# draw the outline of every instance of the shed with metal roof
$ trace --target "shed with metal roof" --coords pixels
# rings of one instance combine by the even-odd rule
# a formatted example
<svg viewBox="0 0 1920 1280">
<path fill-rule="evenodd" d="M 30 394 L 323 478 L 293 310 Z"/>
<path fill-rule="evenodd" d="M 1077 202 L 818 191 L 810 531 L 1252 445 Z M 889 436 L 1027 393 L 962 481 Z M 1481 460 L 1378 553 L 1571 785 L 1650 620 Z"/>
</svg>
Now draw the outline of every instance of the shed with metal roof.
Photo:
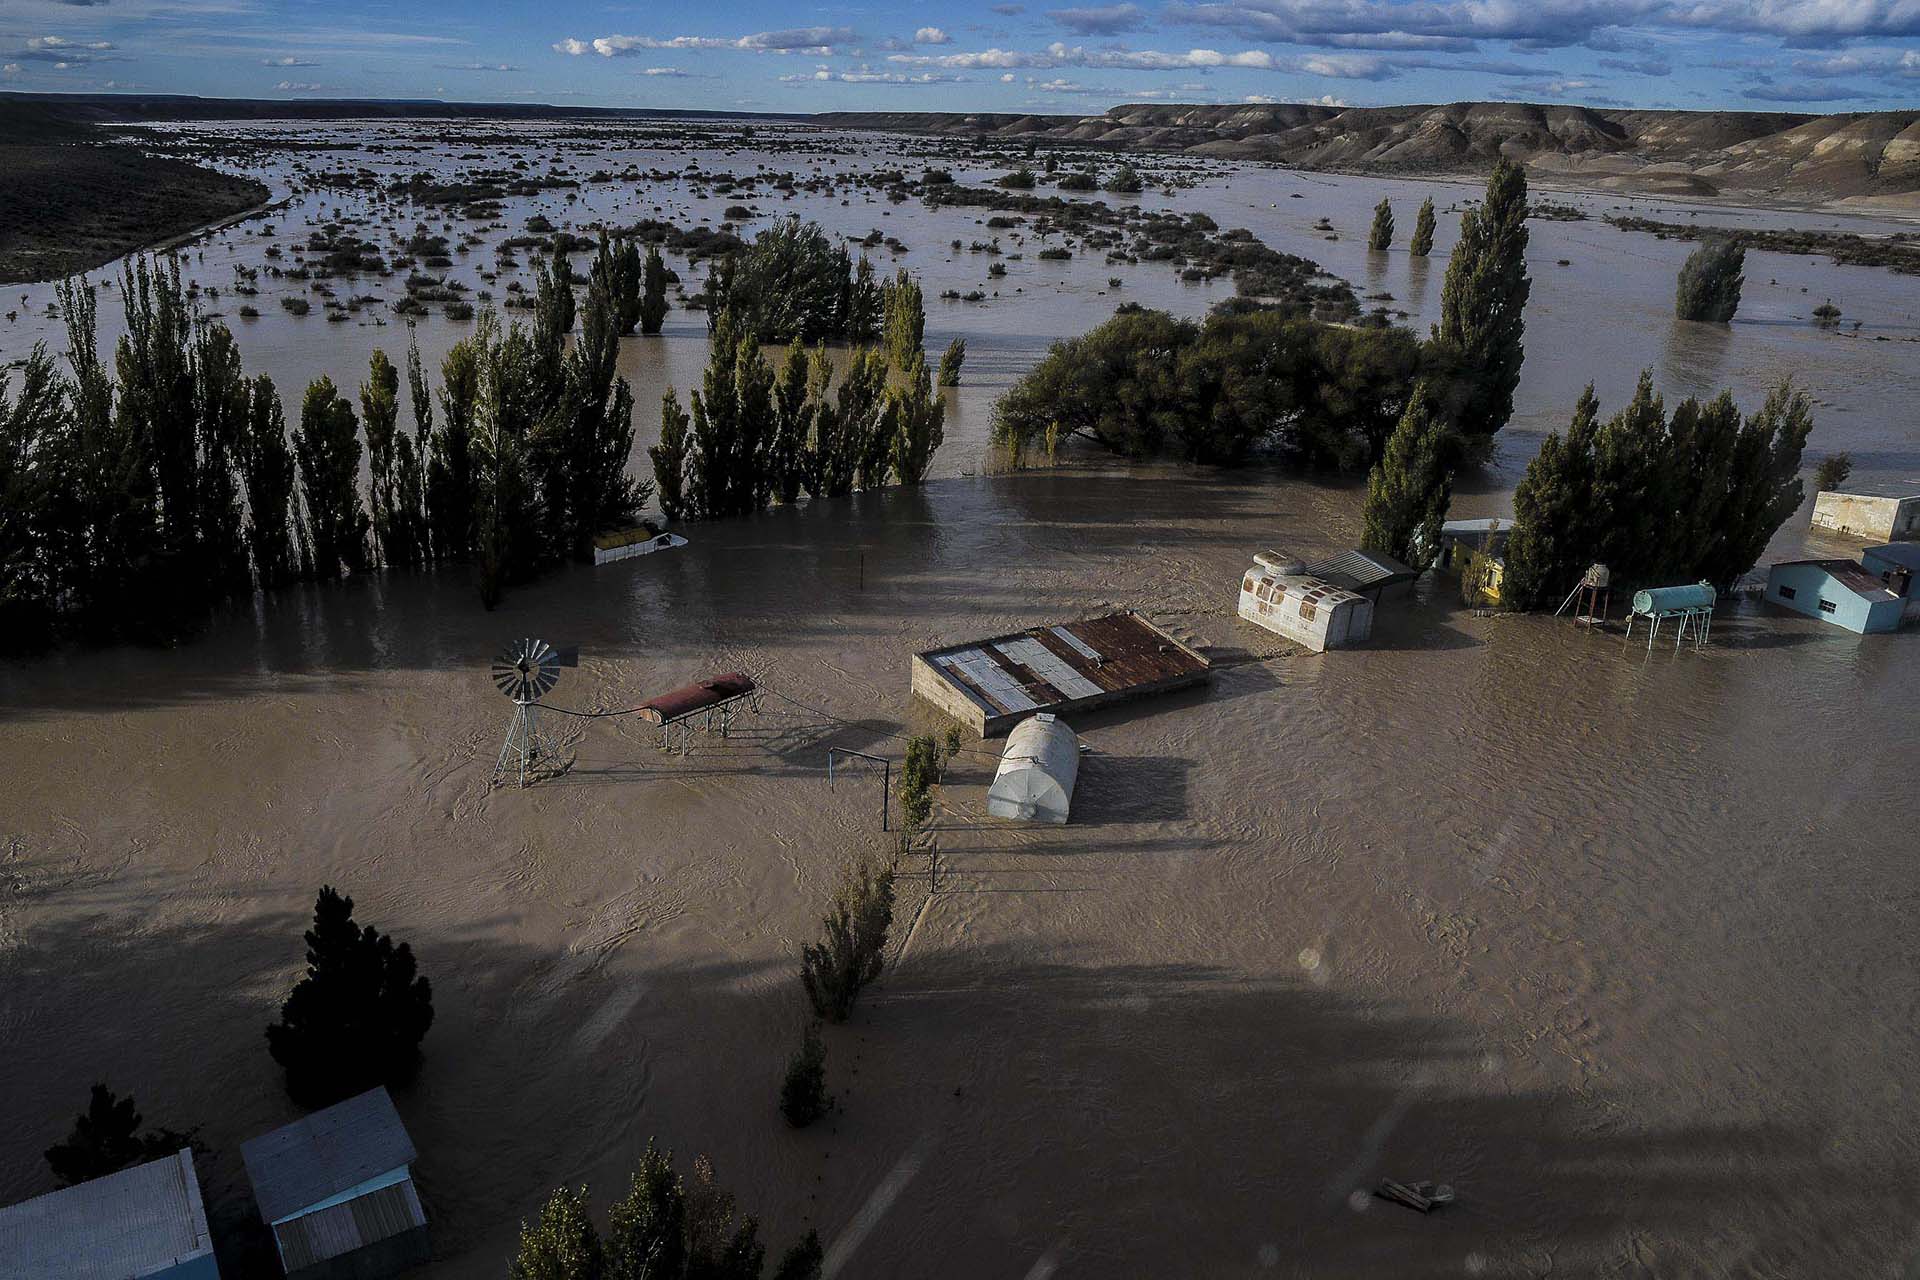
<svg viewBox="0 0 1920 1280">
<path fill-rule="evenodd" d="M 1306 574 L 1348 591 L 1368 597 L 1376 602 L 1392 590 L 1412 583 L 1417 576 L 1412 568 L 1389 556 L 1360 549 L 1352 549 L 1320 561 L 1308 563 L 1305 567 Z"/>
<path fill-rule="evenodd" d="M 1859 634 L 1888 633 L 1900 627 L 1906 602 L 1879 579 L 1854 562 L 1842 559 L 1816 559 L 1778 563 L 1769 568 L 1765 597 L 1769 601 Z"/>
<path fill-rule="evenodd" d="M 338 1103 L 242 1145 L 242 1155 L 262 1218 L 271 1227 L 285 1274 L 292 1280 L 369 1280 L 427 1260 L 430 1254 L 425 1216 L 410 1171 L 416 1152 L 384 1086 Z"/>
<path fill-rule="evenodd" d="M 0 1266 L 8 1280 L 218 1280 L 218 1271 L 190 1148 L 177 1153 L 0 1209 Z"/>
</svg>

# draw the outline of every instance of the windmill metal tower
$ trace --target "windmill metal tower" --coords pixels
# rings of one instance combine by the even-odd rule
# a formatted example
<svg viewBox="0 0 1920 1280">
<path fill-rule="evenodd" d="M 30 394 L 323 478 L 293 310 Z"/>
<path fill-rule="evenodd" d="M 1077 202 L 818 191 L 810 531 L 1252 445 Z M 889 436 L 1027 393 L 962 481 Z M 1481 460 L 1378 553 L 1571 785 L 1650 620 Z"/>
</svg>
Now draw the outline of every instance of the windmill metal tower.
<svg viewBox="0 0 1920 1280">
<path fill-rule="evenodd" d="M 514 702 L 514 710 L 494 774 L 494 782 L 516 773 L 519 786 L 526 786 L 530 772 L 557 758 L 558 752 L 549 738 L 540 731 L 538 717 L 539 699 L 557 684 L 561 668 L 577 666 L 577 650 L 558 650 L 540 639 L 528 638 L 509 643 L 492 664 L 491 676 L 496 686 Z"/>
</svg>

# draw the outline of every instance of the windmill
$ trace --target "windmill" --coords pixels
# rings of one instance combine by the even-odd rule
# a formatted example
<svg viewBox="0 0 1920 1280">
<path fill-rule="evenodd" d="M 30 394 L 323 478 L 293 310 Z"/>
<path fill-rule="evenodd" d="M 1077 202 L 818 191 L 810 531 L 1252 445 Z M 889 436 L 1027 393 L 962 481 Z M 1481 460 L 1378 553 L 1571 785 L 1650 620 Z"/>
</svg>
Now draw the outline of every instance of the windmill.
<svg viewBox="0 0 1920 1280">
<path fill-rule="evenodd" d="M 562 667 L 578 667 L 577 649 L 560 650 L 539 639 L 527 638 L 509 643 L 495 659 L 490 672 L 495 685 L 514 702 L 514 711 L 494 775 L 494 781 L 517 771 L 519 785 L 526 786 L 530 770 L 557 757 L 557 750 L 539 728 L 537 714 L 540 699 L 557 684 Z"/>
</svg>

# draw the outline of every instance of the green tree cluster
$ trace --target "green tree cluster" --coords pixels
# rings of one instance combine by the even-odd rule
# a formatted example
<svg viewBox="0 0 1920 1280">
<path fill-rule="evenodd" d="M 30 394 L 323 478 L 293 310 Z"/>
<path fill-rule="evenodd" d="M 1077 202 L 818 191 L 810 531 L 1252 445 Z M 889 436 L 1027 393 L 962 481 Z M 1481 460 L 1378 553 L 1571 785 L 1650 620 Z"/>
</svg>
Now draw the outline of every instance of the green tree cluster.
<svg viewBox="0 0 1920 1280">
<path fill-rule="evenodd" d="M 666 290 L 670 274 L 657 245 L 649 245 L 643 268 L 643 288 L 639 314 L 641 333 L 655 336 L 661 331 L 668 308 Z"/>
<path fill-rule="evenodd" d="M 1415 387 L 1381 457 L 1370 472 L 1363 510 L 1362 549 L 1394 557 L 1419 573 L 1430 567 L 1439 547 L 1441 529 L 1450 500 L 1458 444 L 1450 425 L 1441 413 L 1427 384 Z"/>
<path fill-rule="evenodd" d="M 1706 403 L 1690 398 L 1668 411 L 1645 373 L 1629 405 L 1603 423 L 1591 388 L 1582 396 L 1567 431 L 1548 436 L 1515 493 L 1515 528 L 1507 547 L 1502 599 L 1524 609 L 1558 602 L 1593 562 L 1608 565 L 1617 585 L 1638 586 L 1702 580 L 1727 588 L 1755 564 L 1778 527 L 1798 508 L 1804 493 L 1798 469 L 1812 422 L 1807 396 L 1787 382 L 1775 386 L 1757 412 L 1744 416 L 1728 392 Z"/>
<path fill-rule="evenodd" d="M 717 326 L 720 315 L 728 315 L 736 333 L 748 334 L 763 344 L 841 340 L 856 343 L 872 342 L 879 336 L 882 322 L 882 293 L 871 264 L 863 255 L 856 264 L 844 245 L 836 244 L 819 225 L 792 217 L 771 224 L 744 248 L 717 261 L 709 271 L 704 291 L 710 326 Z"/>
<path fill-rule="evenodd" d="M 44 1152 L 50 1169 L 60 1186 L 73 1186 L 135 1165 L 172 1155 L 187 1147 L 200 1148 L 193 1132 L 183 1133 L 164 1128 L 153 1128 L 141 1133 L 142 1118 L 131 1095 L 118 1098 L 105 1084 L 93 1085 L 87 1110 L 79 1114 L 68 1137 Z"/>
<path fill-rule="evenodd" d="M 820 941 L 802 945 L 801 982 L 815 1013 L 828 1022 L 845 1023 L 862 989 L 881 975 L 894 903 L 894 873 L 890 867 L 879 866 L 870 857 L 855 857 L 844 868 L 823 920 Z"/>
<path fill-rule="evenodd" d="M 1676 316 L 1683 320 L 1718 323 L 1730 322 L 1739 307 L 1744 279 L 1745 248 L 1735 240 L 1710 239 L 1693 251 L 1685 261 L 1677 278 L 1676 293 Z"/>
<path fill-rule="evenodd" d="M 1237 464 L 1258 448 L 1273 447 L 1309 460 L 1358 468 L 1378 458 L 1427 362 L 1420 343 L 1404 328 L 1336 326 L 1272 311 L 1215 314 L 1203 324 L 1144 309 L 1130 309 L 1083 336 L 1055 343 L 1045 358 L 1006 393 L 995 407 L 994 440 L 1020 454 L 1061 438 L 1079 436 L 1129 457 L 1171 457 L 1212 464 Z"/>
<path fill-rule="evenodd" d="M 740 1213 L 732 1196 L 718 1185 L 711 1163 L 704 1156 L 695 1159 L 691 1178 L 683 1179 L 675 1169 L 672 1154 L 649 1145 L 624 1195 L 612 1205 L 604 1238 L 593 1222 L 586 1189 L 556 1188 L 533 1223 L 522 1223 L 519 1249 L 508 1271 L 513 1280 L 759 1280 L 765 1272 L 765 1246 L 760 1242 L 758 1219 Z M 770 1280 L 819 1280 L 825 1251 L 811 1230 L 777 1263 Z"/>
<path fill-rule="evenodd" d="M 407 1084 L 419 1069 L 420 1043 L 434 1020 L 430 981 L 419 975 L 410 947 L 353 920 L 353 900 L 324 885 L 316 901 L 313 926 L 305 933 L 307 972 L 281 1005 L 280 1020 L 265 1032 L 273 1059 L 285 1069 L 289 1095 L 303 1106 L 322 1107 L 381 1085 Z"/>
</svg>

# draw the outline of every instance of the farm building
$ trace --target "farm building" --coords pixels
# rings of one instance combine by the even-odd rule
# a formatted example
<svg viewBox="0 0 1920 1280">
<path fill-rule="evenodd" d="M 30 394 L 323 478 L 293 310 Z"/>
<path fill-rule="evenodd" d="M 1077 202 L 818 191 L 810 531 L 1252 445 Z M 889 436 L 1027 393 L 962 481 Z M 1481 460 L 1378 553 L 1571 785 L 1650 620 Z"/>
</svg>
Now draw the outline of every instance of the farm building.
<svg viewBox="0 0 1920 1280">
<path fill-rule="evenodd" d="M 1769 568 L 1765 599 L 1859 634 L 1888 632 L 1899 628 L 1906 602 L 1875 576 L 1856 563 L 1841 559 L 1786 561 Z"/>
<path fill-rule="evenodd" d="M 430 1252 L 425 1218 L 409 1167 L 417 1154 L 384 1087 L 363 1093 L 243 1144 L 242 1155 L 261 1215 L 270 1227 L 288 1280 L 371 1280 L 427 1260 Z"/>
<path fill-rule="evenodd" d="M 1920 494 L 1897 495 L 1822 491 L 1816 495 L 1811 524 L 1860 539 L 1893 540 L 1920 537 Z"/>
<path fill-rule="evenodd" d="M 1070 623 L 1036 627 L 1021 632 L 916 653 L 912 660 L 911 691 L 986 737 L 1001 735 L 1035 712 L 1061 714 L 1100 707 L 1131 698 L 1194 685 L 1210 678 L 1209 660 L 1135 612 L 1127 611 Z"/>
<path fill-rule="evenodd" d="M 1078 769 L 1079 747 L 1076 735 L 1066 723 L 1047 713 L 1039 713 L 1020 722 L 1008 735 L 1005 749 L 986 800 L 990 816 L 1023 821 L 1067 822 Z"/>
<path fill-rule="evenodd" d="M 190 1149 L 0 1209 L 0 1269 L 9 1280 L 218 1280 L 219 1275 Z"/>
<path fill-rule="evenodd" d="M 1308 575 L 1367 598 L 1377 604 L 1389 594 L 1406 591 L 1417 576 L 1409 566 L 1383 554 L 1353 549 L 1321 561 L 1307 564 L 1305 570 Z"/>
<path fill-rule="evenodd" d="M 1303 563 L 1277 551 L 1258 552 L 1240 584 L 1238 615 L 1317 653 L 1363 643 L 1370 634 L 1374 605 L 1369 599 L 1310 575 Z"/>
<path fill-rule="evenodd" d="M 1505 568 L 1504 552 L 1515 523 L 1511 518 L 1447 520 L 1442 526 L 1440 537 L 1440 551 L 1435 567 L 1454 577 L 1463 577 L 1473 566 L 1477 556 L 1485 555 L 1487 562 L 1482 594 L 1488 603 L 1499 603 Z"/>
<path fill-rule="evenodd" d="M 1915 580 L 1920 578 L 1920 542 L 1902 542 L 1868 548 L 1862 554 L 1862 566 L 1868 573 L 1877 577 L 1896 595 L 1904 601 L 1903 617 L 1907 620 L 1920 619 L 1920 590 L 1916 590 Z"/>
</svg>

